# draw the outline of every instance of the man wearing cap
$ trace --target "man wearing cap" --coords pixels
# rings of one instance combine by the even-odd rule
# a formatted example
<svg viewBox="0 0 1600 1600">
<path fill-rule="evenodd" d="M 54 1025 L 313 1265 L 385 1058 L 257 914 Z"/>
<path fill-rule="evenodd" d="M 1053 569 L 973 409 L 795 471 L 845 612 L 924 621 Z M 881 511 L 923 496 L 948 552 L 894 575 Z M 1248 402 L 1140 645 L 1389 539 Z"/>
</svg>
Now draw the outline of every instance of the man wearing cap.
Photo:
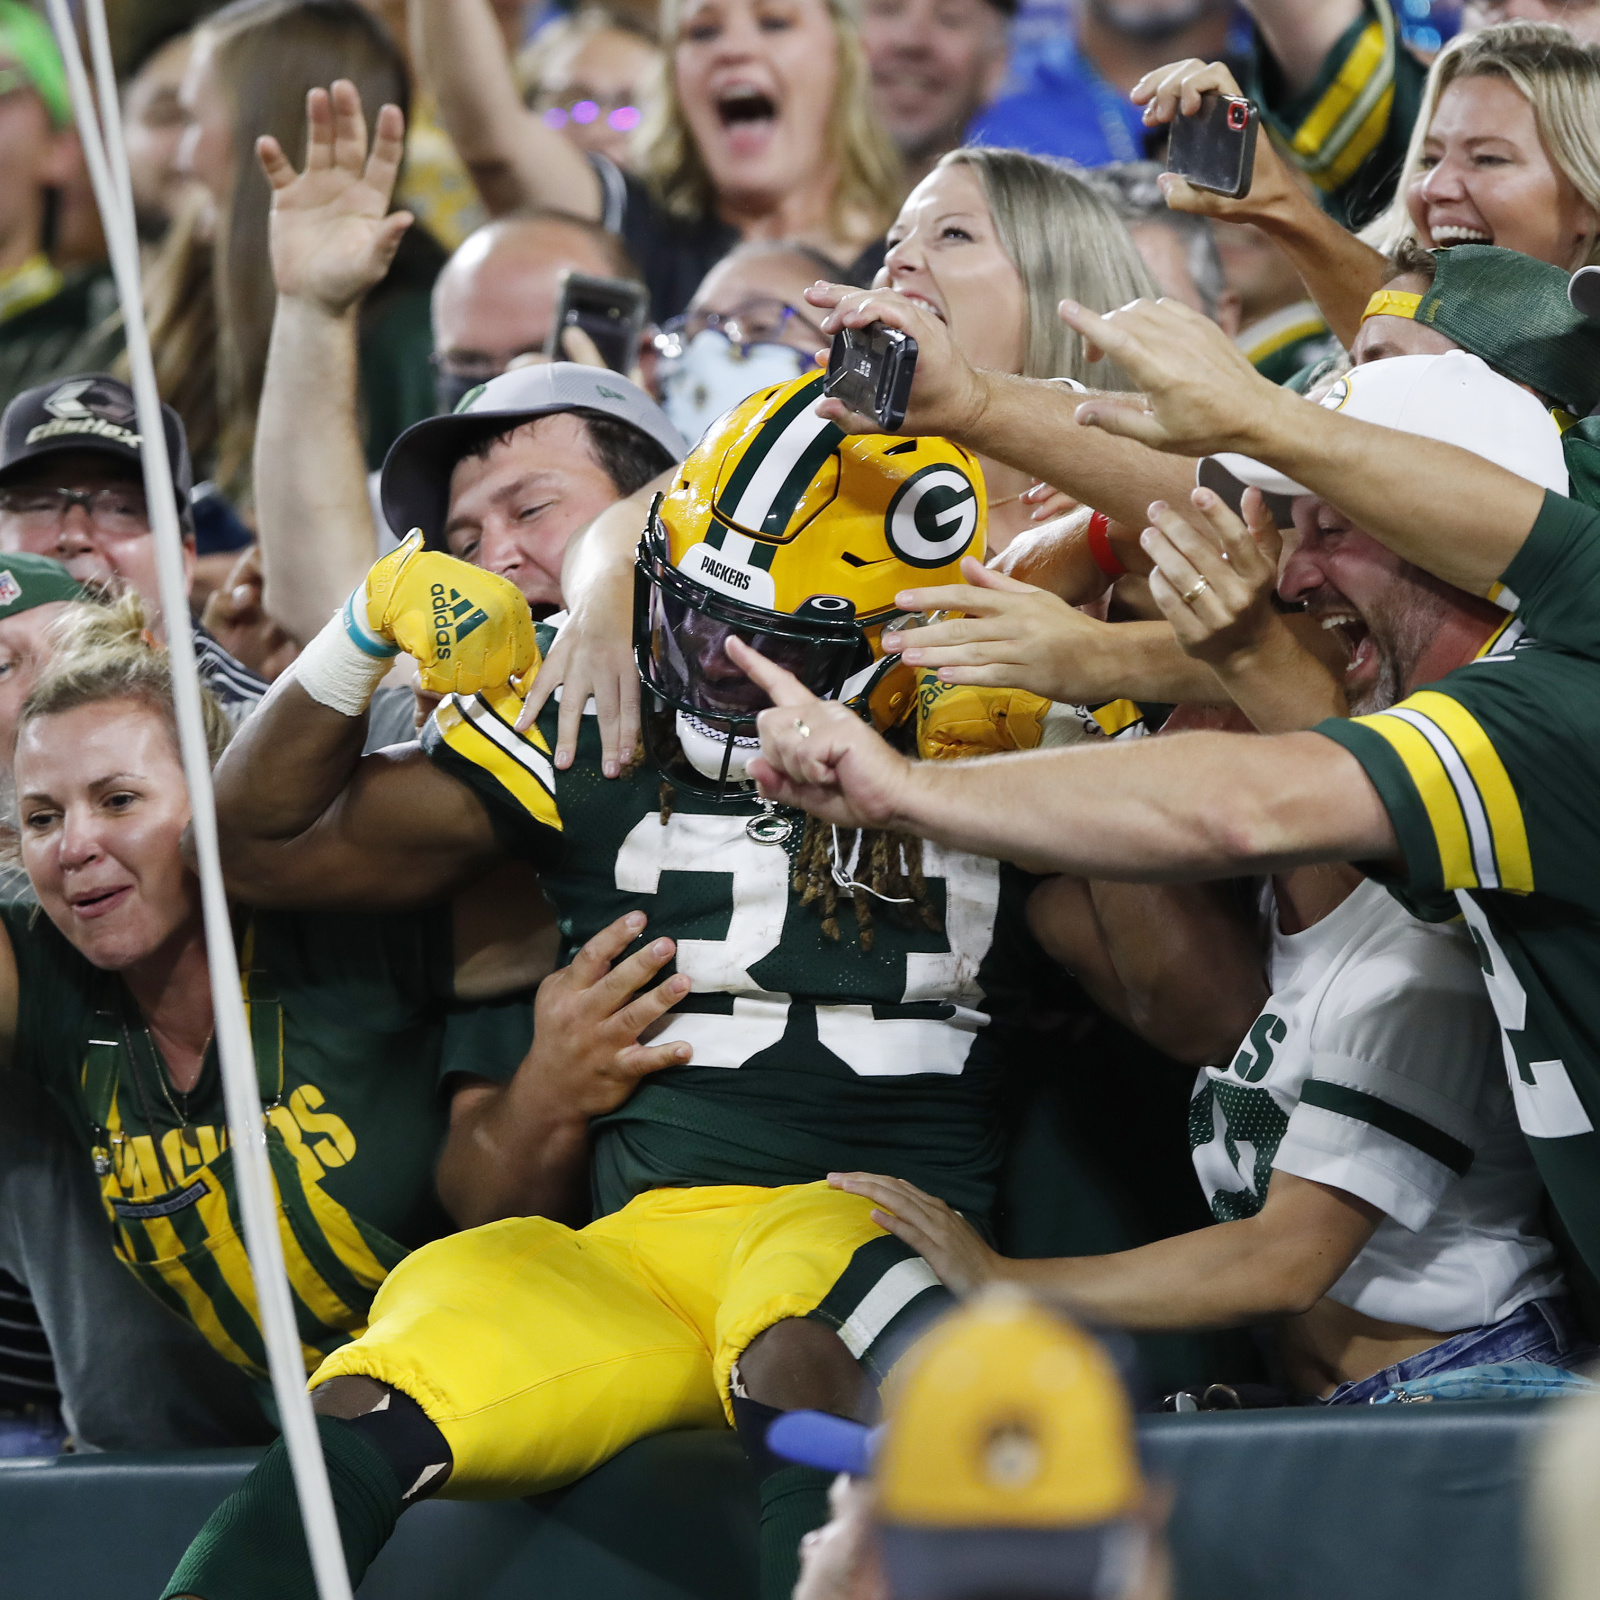
<svg viewBox="0 0 1600 1600">
<path fill-rule="evenodd" d="M 1317 493 L 1399 555 L 1454 586 L 1516 609 L 1527 640 L 1512 656 L 1471 663 L 1385 712 L 1267 738 L 1210 733 L 1094 750 L 1000 757 L 943 768 L 904 762 L 874 735 L 811 697 L 751 651 L 737 654 L 778 707 L 761 716 L 765 792 L 843 826 L 895 826 L 968 850 L 1026 856 L 1079 876 L 1179 879 L 1266 871 L 1317 860 L 1349 860 L 1398 885 L 1428 914 L 1467 917 L 1503 1032 L 1519 1120 L 1562 1220 L 1590 1267 L 1600 1264 L 1600 1016 L 1585 1004 L 1600 951 L 1599 774 L 1600 636 L 1600 513 L 1445 442 L 1428 420 L 1456 403 L 1472 413 L 1473 361 L 1455 353 L 1425 363 L 1421 377 L 1383 361 L 1352 371 L 1331 406 L 1312 407 L 1262 381 L 1206 321 L 1181 306 L 1140 302 L 1104 318 L 1068 303 L 1065 320 L 1128 368 L 1147 395 L 1056 403 L 1046 386 L 965 369 L 931 319 L 890 305 L 891 296 L 829 292 L 851 321 L 885 317 L 925 338 L 908 420 L 914 428 L 942 427 L 1048 481 L 1054 434 L 1065 416 L 1183 454 L 1239 452 L 1296 492 Z M 1503 397 L 1478 426 L 1511 435 L 1525 426 Z M 1192 604 L 1207 588 L 1197 580 L 1177 593 Z"/>
<path fill-rule="evenodd" d="M 154 540 L 146 500 L 133 394 L 125 384 L 105 374 L 91 373 L 56 380 L 19 393 L 0 416 L 0 557 L 19 551 L 60 561 L 79 584 L 114 592 L 126 588 L 138 593 L 158 630 L 164 630 Z M 202 678 L 232 716 L 244 716 L 266 691 L 266 682 L 227 653 L 197 622 L 190 622 Z M 171 407 L 162 407 L 183 539 L 186 576 L 194 571 L 195 545 L 191 507 L 192 473 L 182 422 Z"/>
<path fill-rule="evenodd" d="M 116 294 L 104 266 L 85 267 L 64 275 L 48 258 L 47 224 L 50 194 L 71 178 L 78 153 L 63 65 L 48 24 L 20 0 L 0 0 L 0 404 L 22 389 L 82 363 L 75 355 L 91 333 L 116 307 Z"/>
</svg>

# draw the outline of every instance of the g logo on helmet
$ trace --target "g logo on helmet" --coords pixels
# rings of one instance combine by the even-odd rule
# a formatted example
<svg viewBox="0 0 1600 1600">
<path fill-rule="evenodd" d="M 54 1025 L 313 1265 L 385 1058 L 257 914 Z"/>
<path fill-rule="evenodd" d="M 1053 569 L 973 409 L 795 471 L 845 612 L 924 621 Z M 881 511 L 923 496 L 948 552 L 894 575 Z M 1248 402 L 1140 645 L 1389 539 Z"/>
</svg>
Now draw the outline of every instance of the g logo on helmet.
<svg viewBox="0 0 1600 1600">
<path fill-rule="evenodd" d="M 895 494 L 886 512 L 886 537 L 891 548 L 906 564 L 932 569 L 949 563 L 965 550 L 976 528 L 978 512 L 977 491 L 969 478 L 952 465 L 933 464 L 911 475 Z"/>
</svg>

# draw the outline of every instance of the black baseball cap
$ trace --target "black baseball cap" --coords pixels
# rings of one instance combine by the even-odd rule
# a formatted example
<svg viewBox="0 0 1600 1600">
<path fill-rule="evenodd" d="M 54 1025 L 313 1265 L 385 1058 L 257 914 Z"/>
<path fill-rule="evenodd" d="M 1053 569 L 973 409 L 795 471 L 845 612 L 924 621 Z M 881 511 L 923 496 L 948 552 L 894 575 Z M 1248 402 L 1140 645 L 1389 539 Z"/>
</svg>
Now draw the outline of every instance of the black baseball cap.
<svg viewBox="0 0 1600 1600">
<path fill-rule="evenodd" d="M 93 451 L 128 465 L 134 478 L 143 478 L 135 399 L 129 385 L 105 373 L 90 373 L 61 378 L 19 393 L 0 414 L 0 486 L 16 476 L 15 469 L 44 456 L 67 451 Z M 166 438 L 181 524 L 186 534 L 193 535 L 191 503 L 193 472 L 182 421 L 173 407 L 163 405 Z"/>
</svg>

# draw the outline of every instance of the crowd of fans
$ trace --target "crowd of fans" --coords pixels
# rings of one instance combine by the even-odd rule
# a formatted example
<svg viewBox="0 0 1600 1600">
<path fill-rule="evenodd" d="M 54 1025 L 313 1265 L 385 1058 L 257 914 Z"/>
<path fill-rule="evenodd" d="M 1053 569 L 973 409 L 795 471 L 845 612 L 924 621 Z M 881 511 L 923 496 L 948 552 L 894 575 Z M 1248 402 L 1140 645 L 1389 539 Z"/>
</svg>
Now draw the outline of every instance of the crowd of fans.
<svg viewBox="0 0 1600 1600">
<path fill-rule="evenodd" d="M 417 1499 L 540 1493 L 668 1427 L 735 1428 L 759 1483 L 763 1597 L 1169 1593 L 1158 1500 L 1141 1480 L 1125 1391 L 1143 1334 L 1188 1335 L 1186 1362 L 1150 1374 L 1168 1410 L 1583 1395 L 1600 1336 L 1600 903 L 1594 782 L 1600 460 L 1600 134 L 1600 9 L 1581 0 L 1468 4 L 1458 33 L 1422 60 L 1386 0 L 689 0 L 534 8 L 519 0 L 246 0 L 114 13 L 144 291 L 190 583 L 190 616 L 163 615 L 122 326 L 55 40 L 39 11 L 0 0 L 0 754 L 7 805 L 0 985 L 0 1453 L 270 1444 L 262 1463 L 201 1530 L 166 1593 L 201 1600 L 313 1594 L 240 1230 L 165 640 L 193 631 L 215 768 L 219 825 L 290 1286 L 353 1579 Z M 817 357 L 840 331 L 885 325 L 917 343 L 902 435 L 823 395 Z M 1263 119 L 1248 192 L 1227 198 L 1165 169 L 1168 133 L 1210 93 L 1249 96 Z M 587 279 L 643 294 L 644 329 L 611 366 L 573 296 Z M 1570 1401 L 1545 1477 L 1586 1451 L 1594 1400 Z"/>
</svg>

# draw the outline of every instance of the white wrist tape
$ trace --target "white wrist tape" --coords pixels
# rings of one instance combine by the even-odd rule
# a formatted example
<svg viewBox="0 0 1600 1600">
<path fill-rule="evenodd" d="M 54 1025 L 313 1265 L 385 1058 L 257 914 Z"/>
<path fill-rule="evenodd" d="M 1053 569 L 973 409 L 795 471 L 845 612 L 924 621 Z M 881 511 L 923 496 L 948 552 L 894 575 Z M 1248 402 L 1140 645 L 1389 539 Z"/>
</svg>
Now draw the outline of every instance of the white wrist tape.
<svg viewBox="0 0 1600 1600">
<path fill-rule="evenodd" d="M 399 649 L 373 632 L 368 622 L 365 588 L 358 585 L 345 604 L 306 647 L 294 663 L 293 677 L 313 699 L 350 718 L 364 714 L 378 685 L 387 674 Z"/>
</svg>

